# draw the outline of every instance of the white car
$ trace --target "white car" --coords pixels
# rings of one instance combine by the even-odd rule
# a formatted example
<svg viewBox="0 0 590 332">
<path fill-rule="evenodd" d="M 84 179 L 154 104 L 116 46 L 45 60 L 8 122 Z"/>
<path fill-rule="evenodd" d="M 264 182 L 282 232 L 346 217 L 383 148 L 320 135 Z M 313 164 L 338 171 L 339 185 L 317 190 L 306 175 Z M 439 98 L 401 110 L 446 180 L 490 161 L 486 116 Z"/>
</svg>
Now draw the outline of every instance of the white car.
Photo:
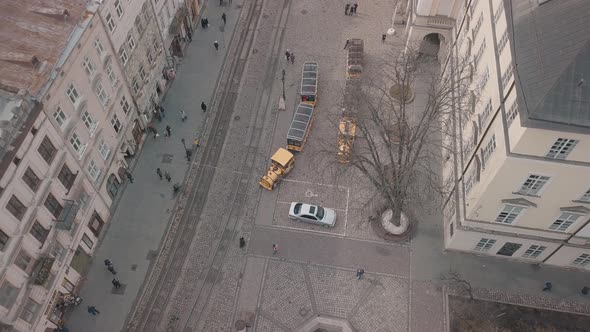
<svg viewBox="0 0 590 332">
<path fill-rule="evenodd" d="M 304 222 L 318 225 L 328 227 L 334 227 L 336 219 L 336 214 L 334 210 L 326 208 L 319 206 L 313 205 L 297 202 L 292 202 L 290 206 L 289 213 L 289 218 L 297 220 Z"/>
</svg>

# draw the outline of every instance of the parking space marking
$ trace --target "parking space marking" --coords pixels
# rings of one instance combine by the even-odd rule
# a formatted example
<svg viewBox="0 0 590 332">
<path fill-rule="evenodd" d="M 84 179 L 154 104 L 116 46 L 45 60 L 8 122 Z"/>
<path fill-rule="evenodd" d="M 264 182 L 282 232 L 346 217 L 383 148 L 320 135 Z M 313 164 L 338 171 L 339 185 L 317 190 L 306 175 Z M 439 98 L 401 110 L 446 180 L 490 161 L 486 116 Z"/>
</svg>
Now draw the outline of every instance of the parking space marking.
<svg viewBox="0 0 590 332">
<path fill-rule="evenodd" d="M 325 208 L 331 209 L 337 211 L 344 211 L 346 214 L 347 216 L 347 211 L 345 209 L 341 209 L 329 207 L 327 207 Z M 280 204 L 286 204 L 290 205 L 291 203 L 292 202 L 278 201 L 279 200 L 275 201 Z"/>
<path fill-rule="evenodd" d="M 345 219 L 344 232 L 344 236 L 346 236 L 347 227 L 348 215 L 349 200 L 350 194 L 350 188 L 347 188 L 347 195 L 345 211 Z"/>
<path fill-rule="evenodd" d="M 289 226 L 277 225 L 274 225 L 270 226 L 264 226 L 266 227 L 270 227 L 281 228 L 296 231 L 308 232 L 313 233 L 325 235 L 330 235 L 342 238 L 346 237 L 344 235 L 344 234 L 336 232 L 321 231 L 309 229 L 295 227 Z"/>
<path fill-rule="evenodd" d="M 305 181 L 290 179 L 282 179 L 282 181 L 298 183 L 311 185 L 315 185 L 329 187 L 334 187 L 340 189 L 349 189 L 349 187 L 341 186 L 334 185 L 321 183 L 317 183 Z"/>
</svg>

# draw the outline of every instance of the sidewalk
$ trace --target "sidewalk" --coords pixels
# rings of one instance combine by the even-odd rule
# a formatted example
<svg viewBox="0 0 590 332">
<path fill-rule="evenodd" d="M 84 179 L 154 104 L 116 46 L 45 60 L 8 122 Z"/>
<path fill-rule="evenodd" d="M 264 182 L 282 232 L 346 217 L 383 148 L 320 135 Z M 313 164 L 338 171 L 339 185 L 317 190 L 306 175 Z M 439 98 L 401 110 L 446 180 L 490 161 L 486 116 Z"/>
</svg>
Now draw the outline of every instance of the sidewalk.
<svg viewBox="0 0 590 332">
<path fill-rule="evenodd" d="M 185 54 L 176 79 L 169 90 L 162 105 L 165 109 L 163 121 L 154 123 L 160 135 L 156 140 L 149 132 L 144 147 L 133 170 L 134 183 L 128 183 L 102 242 L 96 251 L 86 279 L 80 293 L 84 302 L 71 313 L 66 325 L 72 331 L 96 332 L 123 330 L 125 321 L 135 302 L 151 264 L 156 255 L 171 216 L 175 201 L 172 187 L 174 183 L 183 181 L 188 166 L 181 138 L 185 139 L 187 148 L 191 149 L 196 135 L 201 136 L 209 111 L 203 113 L 200 106 L 202 100 L 209 106 L 225 56 L 227 45 L 231 38 L 241 8 L 236 1 L 230 8 L 226 4 L 220 8 L 217 2 L 210 2 L 201 15 L 209 19 L 211 25 L 205 31 L 199 26 L 194 32 L 192 41 L 185 50 Z M 107 258 L 112 261 L 117 272 L 116 276 L 123 286 L 113 294 L 112 274 L 106 270 L 103 261 Z M 171 182 L 160 180 L 155 171 L 158 167 L 169 172 L 172 178 Z M 96 316 L 90 315 L 85 308 L 90 305 L 96 306 L 100 314 Z M 171 126 L 171 136 L 166 138 L 163 134 L 167 125 Z M 185 111 L 189 119 L 181 122 L 180 109 Z M 227 14 L 227 23 L 224 28 L 221 18 L 222 11 Z M 216 39 L 220 43 L 219 52 L 215 52 L 213 43 Z"/>
</svg>

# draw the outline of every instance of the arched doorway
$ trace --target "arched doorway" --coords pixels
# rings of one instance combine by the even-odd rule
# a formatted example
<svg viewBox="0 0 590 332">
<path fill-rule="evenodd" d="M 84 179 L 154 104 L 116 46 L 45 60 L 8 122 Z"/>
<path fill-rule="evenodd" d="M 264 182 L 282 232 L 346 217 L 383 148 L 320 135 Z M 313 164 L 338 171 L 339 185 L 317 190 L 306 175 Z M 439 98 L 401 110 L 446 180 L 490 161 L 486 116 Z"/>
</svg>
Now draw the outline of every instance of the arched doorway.
<svg viewBox="0 0 590 332">
<path fill-rule="evenodd" d="M 425 36 L 420 44 L 419 51 L 420 55 L 423 56 L 433 57 L 437 57 L 440 49 L 441 44 L 445 38 L 438 33 L 430 33 Z"/>
<path fill-rule="evenodd" d="M 106 188 L 108 193 L 110 197 L 114 200 L 117 195 L 121 184 L 120 182 L 114 174 L 111 174 L 108 179 Z"/>
</svg>

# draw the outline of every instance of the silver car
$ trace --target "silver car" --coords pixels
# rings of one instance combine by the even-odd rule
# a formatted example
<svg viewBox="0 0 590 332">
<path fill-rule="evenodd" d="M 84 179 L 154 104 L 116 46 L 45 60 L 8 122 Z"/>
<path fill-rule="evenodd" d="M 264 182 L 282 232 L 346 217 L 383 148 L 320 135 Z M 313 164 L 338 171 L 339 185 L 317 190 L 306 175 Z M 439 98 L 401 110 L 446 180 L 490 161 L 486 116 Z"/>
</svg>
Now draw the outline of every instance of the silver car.
<svg viewBox="0 0 590 332">
<path fill-rule="evenodd" d="M 334 210 L 326 208 L 319 206 L 313 205 L 297 202 L 292 202 L 290 206 L 289 213 L 289 218 L 297 220 L 304 222 L 318 225 L 328 227 L 334 227 L 336 219 L 336 214 Z"/>
</svg>

